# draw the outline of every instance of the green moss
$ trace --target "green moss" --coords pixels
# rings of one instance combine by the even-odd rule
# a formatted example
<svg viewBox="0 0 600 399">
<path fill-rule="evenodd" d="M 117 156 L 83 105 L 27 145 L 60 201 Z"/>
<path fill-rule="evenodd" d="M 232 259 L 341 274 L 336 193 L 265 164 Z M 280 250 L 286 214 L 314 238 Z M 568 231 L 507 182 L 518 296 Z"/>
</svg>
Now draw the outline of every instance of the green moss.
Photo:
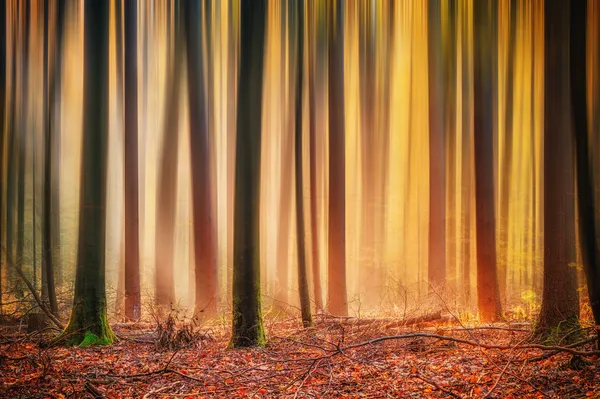
<svg viewBox="0 0 600 399">
<path fill-rule="evenodd" d="M 102 345 L 110 345 L 114 343 L 118 340 L 111 328 L 107 320 L 105 301 L 101 300 L 93 306 L 86 304 L 82 301 L 74 305 L 69 323 L 63 332 L 51 342 L 51 345 L 74 346 L 86 347 Z"/>
<path fill-rule="evenodd" d="M 552 325 L 538 323 L 535 328 L 535 336 L 537 340 L 545 345 L 551 346 L 569 344 L 577 342 L 582 338 L 581 326 L 577 317 L 573 317 L 560 321 Z"/>
</svg>

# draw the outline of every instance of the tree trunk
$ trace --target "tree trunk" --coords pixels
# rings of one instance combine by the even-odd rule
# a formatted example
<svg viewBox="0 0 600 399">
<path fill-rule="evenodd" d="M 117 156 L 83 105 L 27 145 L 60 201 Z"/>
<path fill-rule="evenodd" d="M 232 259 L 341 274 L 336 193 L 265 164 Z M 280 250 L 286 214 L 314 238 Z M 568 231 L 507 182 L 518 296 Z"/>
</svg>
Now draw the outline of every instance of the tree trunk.
<svg viewBox="0 0 600 399">
<path fill-rule="evenodd" d="M 5 179 L 4 174 L 5 170 L 4 165 L 4 154 L 5 138 L 7 134 L 5 130 L 5 119 L 6 117 L 5 110 L 7 94 L 6 85 L 6 66 L 8 55 L 6 46 L 7 39 L 0 40 L 0 249 L 3 248 L 2 243 L 2 237 L 5 227 L 3 215 L 4 183 Z M 3 314 L 3 298 L 4 289 L 2 284 L 3 280 L 3 271 L 6 267 L 6 263 L 2 262 L 2 257 L 4 251 L 0 250 L 0 315 Z M 6 32 L 6 4 L 0 5 L 0 32 Z"/>
<path fill-rule="evenodd" d="M 234 223 L 233 290 L 233 315 L 231 347 L 263 346 L 266 342 L 262 320 L 260 276 L 260 202 L 261 129 L 264 51 L 267 4 L 266 0 L 255 0 L 241 3 L 241 31 L 240 40 L 241 57 L 237 97 L 238 107 L 237 116 Z"/>
<path fill-rule="evenodd" d="M 334 4 L 328 3 L 329 44 L 328 55 L 328 87 L 329 95 L 328 99 L 329 117 L 329 224 L 328 239 L 328 309 L 331 314 L 345 317 L 348 313 L 346 282 L 346 276 L 345 197 L 345 136 L 344 105 L 344 47 L 342 2 L 338 1 Z"/>
<path fill-rule="evenodd" d="M 125 19 L 125 129 L 124 151 L 125 221 L 125 317 L 130 320 L 136 321 L 140 318 L 141 310 L 140 281 L 139 207 L 138 142 L 138 121 L 137 46 L 137 5 L 135 1 L 127 1 L 125 5 L 124 13 Z"/>
<path fill-rule="evenodd" d="M 569 0 L 558 0 L 544 3 L 545 21 L 545 53 L 544 90 L 545 96 L 544 119 L 544 173 L 545 177 L 544 190 L 544 275 L 542 305 L 536 329 L 539 336 L 543 338 L 557 338 L 578 326 L 579 305 L 577 289 L 576 268 L 569 267 L 567 230 L 574 220 L 568 218 L 569 208 L 574 206 L 569 194 L 573 191 L 571 175 L 573 171 L 571 152 L 572 144 L 569 131 L 571 127 L 569 109 Z"/>
<path fill-rule="evenodd" d="M 428 280 L 434 289 L 444 289 L 446 281 L 446 267 L 445 260 L 446 244 L 445 240 L 446 216 L 445 158 L 444 103 L 442 49 L 441 14 L 441 3 L 436 0 L 429 0 L 428 24 L 429 28 L 428 37 L 429 96 L 429 154 L 430 176 L 430 188 L 429 243 L 428 247 L 429 255 Z"/>
<path fill-rule="evenodd" d="M 587 5 L 585 0 L 571 1 L 570 28 L 570 78 L 571 100 L 576 160 L 577 197 L 578 201 L 580 244 L 583 263 L 587 278 L 588 293 L 596 327 L 598 348 L 600 348 L 600 246 L 597 235 L 597 226 L 598 220 L 596 214 L 593 174 L 591 164 L 587 112 L 587 86 L 586 82 L 587 72 L 586 54 L 587 32 Z"/>
<path fill-rule="evenodd" d="M 49 69 L 48 47 L 49 33 L 49 4 L 45 1 L 44 6 L 44 102 L 43 110 L 46 127 L 44 146 L 45 153 L 44 160 L 44 174 L 43 225 L 42 244 L 43 248 L 42 265 L 42 296 L 44 300 L 48 300 L 50 311 L 57 316 L 58 310 L 56 295 L 52 245 L 52 191 L 58 189 L 58 187 L 52 187 L 52 176 L 55 172 L 52 167 L 53 163 L 52 154 L 53 138 L 55 134 L 53 112 L 54 104 L 56 100 L 55 94 L 56 74 L 57 76 L 56 60 L 59 56 L 58 50 L 55 50 L 55 64 L 51 73 Z M 59 29 L 58 22 L 55 29 Z M 61 11 L 57 10 L 57 14 Z"/>
<path fill-rule="evenodd" d="M 315 51 L 313 37 L 316 33 L 314 27 L 314 23 L 315 17 L 313 8 L 315 3 L 309 1 L 308 8 L 310 10 L 308 18 L 309 22 L 309 26 L 308 73 L 309 116 L 309 150 L 310 196 L 310 220 L 312 243 L 312 273 L 314 297 L 317 312 L 323 310 L 323 303 L 320 272 L 320 261 L 319 232 L 317 216 L 317 153 L 316 110 L 316 92 L 315 75 L 316 71 L 315 58 Z"/>
<path fill-rule="evenodd" d="M 501 295 L 506 298 L 507 294 L 508 247 L 509 228 L 510 224 L 509 205 L 509 195 L 511 179 L 512 162 L 513 132 L 513 101 L 515 66 L 516 32 L 517 21 L 516 20 L 518 3 L 514 0 L 509 1 L 509 36 L 507 66 L 507 76 L 505 86 L 506 90 L 505 99 L 505 107 L 504 124 L 505 128 L 504 137 L 504 146 L 501 158 L 502 178 L 500 184 L 500 194 L 499 204 L 500 210 L 498 223 L 500 223 L 498 240 L 499 248 L 498 258 L 499 278 L 499 286 Z"/>
<path fill-rule="evenodd" d="M 298 284 L 303 326 L 308 327 L 312 325 L 312 321 L 307 273 L 305 236 L 306 236 L 305 228 L 303 191 L 303 137 L 302 132 L 303 112 L 303 98 L 302 94 L 304 87 L 304 27 L 305 21 L 304 14 L 304 1 L 297 0 L 297 29 L 296 85 L 295 108 L 295 177 L 296 185 L 295 189 L 296 201 L 297 250 L 298 254 Z"/>
<path fill-rule="evenodd" d="M 174 304 L 174 273 L 173 266 L 174 244 L 175 215 L 177 184 L 177 159 L 179 135 L 179 106 L 183 56 L 183 40 L 180 33 L 179 14 L 180 3 L 176 2 L 174 33 L 175 37 L 172 63 L 168 67 L 168 74 L 166 80 L 167 103 L 165 104 L 163 132 L 162 155 L 160 163 L 157 198 L 156 217 L 157 226 L 155 239 L 156 285 L 156 304 L 163 307 Z"/>
<path fill-rule="evenodd" d="M 65 344 L 85 346 L 113 343 L 116 339 L 107 321 L 105 286 L 105 240 L 106 218 L 105 210 L 107 177 L 108 97 L 108 74 L 109 2 L 86 2 L 84 7 L 84 88 L 84 123 L 83 130 L 79 238 L 74 300 L 71 318 L 63 334 L 57 340 L 64 340 Z"/>
<path fill-rule="evenodd" d="M 205 316 L 213 316 L 217 314 L 218 296 L 218 272 L 217 268 L 215 226 L 213 215 L 211 195 L 212 190 L 212 166 L 210 160 L 210 151 L 206 95 L 204 80 L 204 69 L 205 65 L 202 49 L 201 13 L 199 4 L 195 2 L 185 2 L 184 6 L 186 43 L 187 47 L 188 84 L 188 97 L 190 113 L 190 153 L 191 165 L 194 238 L 193 242 L 195 271 L 196 293 L 195 304 L 197 313 L 202 311 Z"/>
<path fill-rule="evenodd" d="M 494 172 L 493 95 L 492 81 L 493 77 L 492 56 L 490 49 L 493 39 L 493 23 L 491 19 L 497 17 L 489 2 L 476 2 L 474 6 L 474 24 L 475 28 L 474 43 L 474 129 L 475 164 L 476 227 L 477 265 L 478 309 L 482 321 L 498 321 L 501 317 L 501 311 L 497 273 L 496 241 L 495 236 L 496 231 L 495 222 Z"/>
</svg>

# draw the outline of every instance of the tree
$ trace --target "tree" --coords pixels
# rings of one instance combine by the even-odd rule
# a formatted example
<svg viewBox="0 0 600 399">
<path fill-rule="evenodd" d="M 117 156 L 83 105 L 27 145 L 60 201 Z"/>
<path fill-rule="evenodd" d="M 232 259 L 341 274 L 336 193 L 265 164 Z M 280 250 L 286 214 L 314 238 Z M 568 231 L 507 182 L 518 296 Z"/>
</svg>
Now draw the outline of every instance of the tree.
<svg viewBox="0 0 600 399">
<path fill-rule="evenodd" d="M 124 5 L 125 27 L 125 124 L 124 160 L 125 214 L 125 317 L 130 320 L 137 321 L 141 314 L 140 280 L 139 265 L 140 261 L 139 228 L 139 185 L 138 162 L 138 121 L 137 46 L 137 2 L 128 0 Z"/>
<path fill-rule="evenodd" d="M 573 121 L 573 132 L 575 147 L 577 193 L 579 220 L 578 218 L 581 253 L 584 267 L 586 274 L 589 299 L 595 321 L 598 341 L 597 345 L 600 349 L 600 245 L 597 234 L 598 230 L 598 221 L 594 193 L 594 181 L 593 170 L 591 165 L 588 129 L 586 84 L 587 70 L 586 56 L 587 30 L 587 1 L 571 1 L 570 26 L 570 77 L 571 101 Z"/>
<path fill-rule="evenodd" d="M 267 2 L 262 0 L 240 2 L 241 16 L 240 49 L 241 53 L 237 100 L 238 104 L 237 119 L 234 209 L 234 242 L 232 292 L 233 300 L 233 315 L 231 347 L 263 346 L 266 340 L 262 319 L 261 303 L 260 270 L 259 216 L 262 99 L 265 32 Z"/>
<path fill-rule="evenodd" d="M 328 269 L 328 309 L 331 314 L 345 317 L 348 313 L 346 282 L 346 271 L 345 202 L 345 132 L 344 109 L 344 50 L 342 1 L 328 2 L 328 27 L 329 37 L 328 60 L 328 78 L 329 138 L 329 194 Z"/>
<path fill-rule="evenodd" d="M 303 98 L 302 93 L 304 86 L 304 70 L 303 66 L 304 62 L 304 1 L 297 0 L 297 37 L 296 78 L 295 119 L 295 176 L 296 185 L 295 189 L 296 197 L 296 214 L 298 265 L 298 281 L 302 320 L 304 327 L 308 327 L 312 325 L 312 321 L 307 273 L 306 257 L 304 208 L 303 193 L 303 167 L 302 144 Z"/>
<path fill-rule="evenodd" d="M 315 76 L 316 72 L 315 57 L 316 52 L 313 35 L 317 35 L 315 28 L 314 2 L 308 2 L 309 16 L 308 15 L 309 27 L 308 70 L 309 121 L 309 152 L 310 204 L 310 221 L 312 241 L 312 275 L 315 305 L 317 310 L 323 310 L 322 288 L 321 287 L 319 249 L 319 239 L 317 215 L 317 151 L 316 142 L 317 138 L 316 125 L 316 93 Z"/>
<path fill-rule="evenodd" d="M 483 321 L 495 321 L 501 319 L 501 311 L 497 273 L 496 240 L 494 193 L 494 151 L 493 116 L 492 57 L 490 47 L 493 39 L 492 22 L 491 18 L 495 18 L 495 11 L 487 1 L 474 3 L 474 22 L 475 26 L 474 43 L 474 137 L 475 159 L 476 240 L 477 250 L 477 270 L 478 308 L 480 316 Z"/>
<path fill-rule="evenodd" d="M 80 194 L 80 214 L 78 252 L 74 298 L 71 316 L 68 324 L 62 335 L 57 338 L 67 344 L 85 346 L 112 343 L 117 339 L 107 321 L 105 286 L 105 239 L 106 217 L 105 213 L 107 176 L 108 98 L 108 71 L 109 3 L 88 1 L 84 6 L 84 103 L 81 183 Z"/>
<path fill-rule="evenodd" d="M 194 242 L 196 295 L 196 312 L 203 312 L 205 316 L 214 316 L 217 312 L 218 288 L 218 278 L 216 252 L 216 241 L 211 200 L 211 170 L 209 136 L 205 94 L 203 53 L 201 43 L 201 14 L 199 2 L 193 2 L 185 1 L 184 5 L 185 27 L 185 37 L 187 48 L 187 61 L 189 86 L 188 93 L 190 116 L 190 156 L 191 162 Z"/>
<path fill-rule="evenodd" d="M 2 282 L 2 271 L 6 268 L 2 261 L 3 252 L 2 249 L 2 234 L 5 228 L 3 214 L 4 183 L 5 179 L 4 174 L 4 154 L 5 138 L 7 134 L 5 119 L 6 117 L 5 110 L 7 94 L 6 87 L 6 63 L 8 52 L 6 47 L 7 39 L 0 41 L 0 316 L 3 311 L 3 303 L 2 296 L 4 292 Z M 6 38 L 6 6 L 0 7 L 0 30 Z"/>
<path fill-rule="evenodd" d="M 429 28 L 428 37 L 429 96 L 429 154 L 430 176 L 430 188 L 429 243 L 428 247 L 429 255 L 428 279 L 434 288 L 444 288 L 446 276 L 445 251 L 446 253 L 445 216 L 446 211 L 445 162 L 444 85 L 443 77 L 441 15 L 441 5 L 439 1 L 430 0 L 428 4 L 428 24 Z"/>
<path fill-rule="evenodd" d="M 160 306 L 166 306 L 174 303 L 174 274 L 173 267 L 175 212 L 177 184 L 176 176 L 177 172 L 178 132 L 178 117 L 183 56 L 183 46 L 179 21 L 179 13 L 180 1 L 175 3 L 175 36 L 171 59 L 167 70 L 166 85 L 167 101 L 164 112 L 163 140 L 157 190 L 157 201 L 156 214 L 157 226 L 155 239 L 156 279 L 156 303 Z"/>
<path fill-rule="evenodd" d="M 569 94 L 569 0 L 558 0 L 544 3 L 545 37 L 544 90 L 545 96 L 544 119 L 544 206 L 544 268 L 542 304 L 536 328 L 537 334 L 542 338 L 561 335 L 578 327 L 579 303 L 578 299 L 576 269 L 569 266 L 569 240 L 565 238 L 565 233 L 574 220 L 568 217 L 569 212 L 568 208 L 574 206 L 569 193 L 573 191 L 572 180 L 573 167 L 571 154 L 572 146 L 570 133 Z"/>
<path fill-rule="evenodd" d="M 42 297 L 48 300 L 51 313 L 57 315 L 58 307 L 56 295 L 54 259 L 52 240 L 52 223 L 54 219 L 52 215 L 53 197 L 53 191 L 60 189 L 54 183 L 53 175 L 57 173 L 53 156 L 53 148 L 56 135 L 54 113 L 54 105 L 57 101 L 56 90 L 57 78 L 61 71 L 59 58 L 62 57 L 60 44 L 62 40 L 62 25 L 64 10 L 64 2 L 58 2 L 56 6 L 56 29 L 54 53 L 54 65 L 49 70 L 49 53 L 48 49 L 49 33 L 49 3 L 45 1 L 44 6 L 44 105 L 45 134 L 44 150 L 44 172 L 43 225 L 42 244 L 43 248 L 42 265 Z"/>
</svg>

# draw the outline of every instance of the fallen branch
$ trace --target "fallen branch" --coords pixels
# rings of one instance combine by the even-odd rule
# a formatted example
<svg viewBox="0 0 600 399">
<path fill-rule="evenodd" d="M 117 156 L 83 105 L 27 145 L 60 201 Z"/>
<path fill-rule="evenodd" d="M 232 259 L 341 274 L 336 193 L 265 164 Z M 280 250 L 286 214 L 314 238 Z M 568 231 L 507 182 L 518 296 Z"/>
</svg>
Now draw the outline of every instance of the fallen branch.
<svg viewBox="0 0 600 399">
<path fill-rule="evenodd" d="M 42 310 L 49 318 L 59 329 L 64 330 L 65 327 L 58 319 L 45 305 L 42 300 L 37 293 L 35 288 L 31 282 L 27 278 L 21 268 L 13 264 L 13 262 L 7 262 L 8 265 L 15 269 L 18 274 L 24 282 L 28 288 L 37 304 Z"/>
<path fill-rule="evenodd" d="M 87 391 L 96 399 L 103 399 L 107 398 L 105 396 L 100 389 L 95 386 L 90 382 L 86 381 L 84 386 Z"/>
</svg>

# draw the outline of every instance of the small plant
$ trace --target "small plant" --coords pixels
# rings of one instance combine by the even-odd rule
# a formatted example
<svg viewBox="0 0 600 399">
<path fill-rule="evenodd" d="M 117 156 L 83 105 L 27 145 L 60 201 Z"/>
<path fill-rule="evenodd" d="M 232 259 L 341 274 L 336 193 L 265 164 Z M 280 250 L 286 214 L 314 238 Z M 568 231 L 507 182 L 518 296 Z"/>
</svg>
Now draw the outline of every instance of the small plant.
<svg viewBox="0 0 600 399">
<path fill-rule="evenodd" d="M 164 322 L 158 321 L 157 322 L 155 346 L 158 351 L 172 351 L 179 350 L 185 347 L 199 345 L 205 340 L 209 338 L 206 333 L 196 330 L 191 322 L 184 322 L 178 326 L 177 312 L 172 311 Z"/>
</svg>

